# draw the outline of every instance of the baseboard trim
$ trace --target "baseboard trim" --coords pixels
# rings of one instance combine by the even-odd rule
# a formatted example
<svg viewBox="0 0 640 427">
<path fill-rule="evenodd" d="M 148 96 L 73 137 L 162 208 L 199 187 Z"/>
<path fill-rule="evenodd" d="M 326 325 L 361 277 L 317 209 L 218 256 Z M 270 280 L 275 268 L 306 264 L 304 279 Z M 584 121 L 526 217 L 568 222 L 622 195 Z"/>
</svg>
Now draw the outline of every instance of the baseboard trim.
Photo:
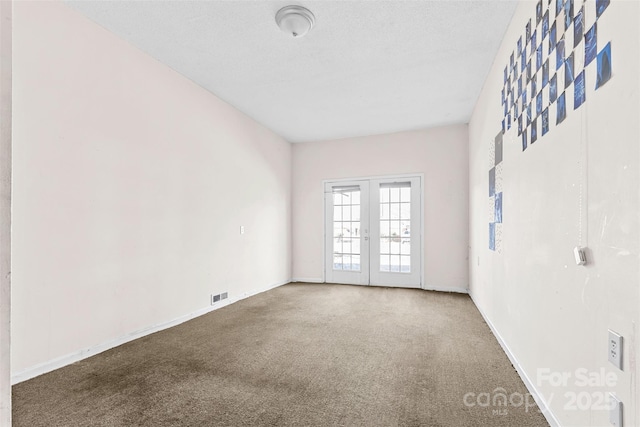
<svg viewBox="0 0 640 427">
<path fill-rule="evenodd" d="M 431 291 L 446 292 L 460 293 L 464 294 L 468 294 L 469 292 L 467 288 L 453 287 L 452 287 L 431 286 L 427 287 L 423 287 L 422 289 Z"/>
<path fill-rule="evenodd" d="M 283 282 L 270 285 L 264 288 L 249 291 L 207 307 L 195 311 L 171 320 L 154 325 L 97 345 L 88 347 L 80 350 L 51 360 L 25 369 L 12 375 L 11 380 L 12 385 L 28 380 L 98 354 L 126 343 L 177 325 L 242 300 L 292 282 L 288 280 Z"/>
<path fill-rule="evenodd" d="M 294 278 L 293 277 L 292 282 L 297 282 L 316 283 L 324 283 L 324 280 L 321 278 Z"/>
<path fill-rule="evenodd" d="M 540 408 L 541 412 L 551 427 L 562 427 L 559 421 L 553 413 L 542 395 L 526 373 L 513 353 L 493 324 L 474 300 L 472 292 L 468 292 L 474 304 L 487 324 L 500 345 L 506 354 L 538 406 Z"/>
</svg>

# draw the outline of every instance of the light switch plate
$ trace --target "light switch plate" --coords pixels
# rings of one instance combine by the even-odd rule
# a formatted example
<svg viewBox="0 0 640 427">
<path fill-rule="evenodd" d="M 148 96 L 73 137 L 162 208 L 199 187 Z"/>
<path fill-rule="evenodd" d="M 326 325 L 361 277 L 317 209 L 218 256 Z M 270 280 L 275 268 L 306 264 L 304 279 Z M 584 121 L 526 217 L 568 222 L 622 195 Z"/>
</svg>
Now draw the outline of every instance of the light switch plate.
<svg viewBox="0 0 640 427">
<path fill-rule="evenodd" d="M 612 330 L 608 330 L 609 335 L 608 340 L 608 360 L 615 366 L 619 369 L 623 371 L 623 363 L 622 359 L 623 353 L 623 337 Z"/>
<path fill-rule="evenodd" d="M 609 420 L 611 424 L 616 427 L 622 427 L 623 418 L 622 415 L 623 404 L 613 393 L 609 393 L 610 409 Z"/>
</svg>

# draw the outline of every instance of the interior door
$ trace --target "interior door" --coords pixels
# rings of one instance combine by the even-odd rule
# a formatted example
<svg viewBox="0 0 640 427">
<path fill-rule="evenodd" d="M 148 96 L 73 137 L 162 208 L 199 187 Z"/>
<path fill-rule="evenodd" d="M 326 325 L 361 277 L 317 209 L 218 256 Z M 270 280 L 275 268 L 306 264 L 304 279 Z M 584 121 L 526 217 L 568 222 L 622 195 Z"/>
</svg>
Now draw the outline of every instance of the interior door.
<svg viewBox="0 0 640 427">
<path fill-rule="evenodd" d="M 325 187 L 325 218 L 326 258 L 325 262 L 326 270 L 325 276 L 326 282 L 361 285 L 369 285 L 369 279 L 369 181 L 353 181 L 349 182 L 327 183 Z"/>
<path fill-rule="evenodd" d="M 331 182 L 325 184 L 325 245 L 326 249 L 325 278 L 327 282 L 336 283 L 421 288 L 422 258 L 421 254 L 422 242 L 421 224 L 422 224 L 421 177 L 401 177 L 380 179 Z"/>
</svg>

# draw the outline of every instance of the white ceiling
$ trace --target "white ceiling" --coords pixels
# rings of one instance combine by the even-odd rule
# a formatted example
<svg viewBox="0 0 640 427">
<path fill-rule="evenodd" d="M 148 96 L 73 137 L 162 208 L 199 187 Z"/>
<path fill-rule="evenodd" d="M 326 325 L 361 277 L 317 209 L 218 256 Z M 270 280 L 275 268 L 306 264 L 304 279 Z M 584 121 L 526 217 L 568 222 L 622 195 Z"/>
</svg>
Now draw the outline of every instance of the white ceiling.
<svg viewBox="0 0 640 427">
<path fill-rule="evenodd" d="M 69 5 L 104 27 L 200 85 L 291 142 L 311 141 L 377 134 L 467 122 L 516 6 L 516 1 L 477 0 L 457 1 L 329 1 L 325 0 L 295 1 L 262 0 L 258 1 L 237 0 L 233 1 L 67 1 Z M 292 39 L 275 25 L 275 13 L 287 4 L 298 4 L 309 8 L 316 17 L 315 27 L 304 38 Z"/>
</svg>

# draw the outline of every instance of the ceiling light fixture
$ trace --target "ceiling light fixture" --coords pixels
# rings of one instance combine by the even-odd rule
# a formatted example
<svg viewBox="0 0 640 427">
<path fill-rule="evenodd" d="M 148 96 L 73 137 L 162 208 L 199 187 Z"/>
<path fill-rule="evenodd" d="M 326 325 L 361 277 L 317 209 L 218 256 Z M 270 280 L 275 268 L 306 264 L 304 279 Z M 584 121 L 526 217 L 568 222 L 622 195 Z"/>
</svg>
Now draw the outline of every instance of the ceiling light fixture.
<svg viewBox="0 0 640 427">
<path fill-rule="evenodd" d="M 307 9 L 300 6 L 292 5 L 281 8 L 276 15 L 276 22 L 282 31 L 294 37 L 294 38 L 301 37 L 308 33 L 313 27 L 315 20 L 313 13 Z"/>
</svg>

